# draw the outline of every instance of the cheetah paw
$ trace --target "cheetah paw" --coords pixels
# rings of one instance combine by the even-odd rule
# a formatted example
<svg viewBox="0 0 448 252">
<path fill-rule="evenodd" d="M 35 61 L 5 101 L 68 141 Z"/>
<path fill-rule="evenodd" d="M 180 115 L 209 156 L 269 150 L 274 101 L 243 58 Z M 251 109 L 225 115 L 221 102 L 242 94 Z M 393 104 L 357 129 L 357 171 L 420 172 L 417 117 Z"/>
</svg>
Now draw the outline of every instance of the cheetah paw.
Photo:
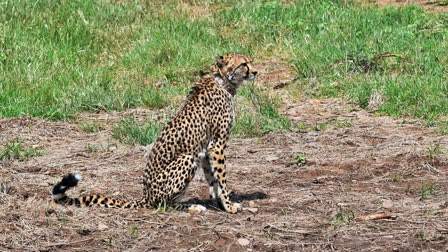
<svg viewBox="0 0 448 252">
<path fill-rule="evenodd" d="M 237 212 L 242 210 L 242 205 L 238 203 L 234 203 L 232 204 L 231 204 L 228 210 L 227 211 L 227 212 L 232 213 L 237 213 Z"/>
</svg>

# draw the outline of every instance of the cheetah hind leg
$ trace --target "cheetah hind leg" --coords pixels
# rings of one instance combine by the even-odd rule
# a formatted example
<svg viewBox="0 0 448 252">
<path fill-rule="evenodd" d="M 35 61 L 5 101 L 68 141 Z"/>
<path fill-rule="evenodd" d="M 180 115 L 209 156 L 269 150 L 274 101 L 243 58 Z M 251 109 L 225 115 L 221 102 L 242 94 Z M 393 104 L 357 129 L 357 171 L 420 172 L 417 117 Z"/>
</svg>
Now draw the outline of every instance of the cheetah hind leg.
<svg viewBox="0 0 448 252">
<path fill-rule="evenodd" d="M 212 167 L 209 154 L 206 152 L 199 154 L 199 163 L 203 170 L 206 180 L 207 183 L 209 187 L 209 195 L 210 199 L 214 200 L 216 199 L 216 195 L 218 191 L 218 186 L 217 181 L 213 174 Z"/>
</svg>

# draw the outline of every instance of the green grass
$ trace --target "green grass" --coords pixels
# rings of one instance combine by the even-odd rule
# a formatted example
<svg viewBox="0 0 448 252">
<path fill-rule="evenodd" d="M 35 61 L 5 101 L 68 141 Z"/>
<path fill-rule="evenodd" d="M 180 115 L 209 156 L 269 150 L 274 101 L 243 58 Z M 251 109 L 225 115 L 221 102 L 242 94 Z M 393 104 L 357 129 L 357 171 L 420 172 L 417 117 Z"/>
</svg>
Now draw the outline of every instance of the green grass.
<svg viewBox="0 0 448 252">
<path fill-rule="evenodd" d="M 251 84 L 248 84 L 241 88 L 240 93 L 244 98 L 241 98 L 235 113 L 236 115 L 235 124 L 232 130 L 233 136 L 240 137 L 244 136 L 251 137 L 261 136 L 273 131 L 282 129 L 286 130 L 290 130 L 292 126 L 291 121 L 285 116 L 281 115 L 277 109 L 281 102 L 278 98 L 272 97 L 265 91 Z"/>
<path fill-rule="evenodd" d="M 40 116 L 55 120 L 66 120 L 83 111 L 94 112 L 127 109 L 137 107 L 162 108 L 169 105 L 175 96 L 186 94 L 193 81 L 197 80 L 199 70 L 207 68 L 213 61 L 214 55 L 231 51 L 251 54 L 258 61 L 275 58 L 293 66 L 299 79 L 288 88 L 299 89 L 313 97 L 345 97 L 366 108 L 372 91 L 382 94 L 384 102 L 379 108 L 380 112 L 396 116 L 411 116 L 423 119 L 431 125 L 442 115 L 448 114 L 447 54 L 448 48 L 448 15 L 424 13 L 421 8 L 414 6 L 399 9 L 362 6 L 355 3 L 344 4 L 344 0 L 296 1 L 286 4 L 275 1 L 266 2 L 248 1 L 187 1 L 182 7 L 175 1 L 155 1 L 65 0 L 61 1 L 41 0 L 28 1 L 22 0 L 10 1 L 2 0 L 0 4 L 0 117 Z M 192 17 L 190 7 L 196 5 L 210 6 L 213 13 L 206 17 Z M 265 122 L 243 113 L 236 124 L 257 127 Z M 256 135 L 283 127 L 278 126 L 261 127 Z M 257 107 L 257 113 L 265 113 L 264 118 L 278 118 L 273 111 L 260 112 Z M 378 57 L 385 52 L 397 54 L 402 57 Z M 246 98 L 251 99 L 248 93 L 240 92 Z"/>
<path fill-rule="evenodd" d="M 145 146 L 150 144 L 155 141 L 159 133 L 164 126 L 160 123 L 149 120 L 141 123 L 136 121 L 132 117 L 122 119 L 119 124 L 115 126 L 112 130 L 112 136 L 116 139 L 123 143 L 132 145 L 139 144 Z"/>
</svg>

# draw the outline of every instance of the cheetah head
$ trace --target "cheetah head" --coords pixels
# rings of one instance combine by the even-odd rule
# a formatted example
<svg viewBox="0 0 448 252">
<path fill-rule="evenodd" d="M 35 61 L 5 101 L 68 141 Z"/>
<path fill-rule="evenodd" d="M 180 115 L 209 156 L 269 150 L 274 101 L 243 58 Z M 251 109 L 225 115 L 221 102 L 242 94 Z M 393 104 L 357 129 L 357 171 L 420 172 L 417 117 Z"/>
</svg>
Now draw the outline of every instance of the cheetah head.
<svg viewBox="0 0 448 252">
<path fill-rule="evenodd" d="M 234 54 L 230 53 L 223 56 L 216 56 L 216 64 L 212 67 L 212 71 L 220 75 L 223 80 L 227 80 L 230 84 L 236 88 L 244 81 L 250 81 L 255 79 L 257 72 L 254 68 L 252 64 L 252 58 L 249 56 L 238 54 Z"/>
</svg>

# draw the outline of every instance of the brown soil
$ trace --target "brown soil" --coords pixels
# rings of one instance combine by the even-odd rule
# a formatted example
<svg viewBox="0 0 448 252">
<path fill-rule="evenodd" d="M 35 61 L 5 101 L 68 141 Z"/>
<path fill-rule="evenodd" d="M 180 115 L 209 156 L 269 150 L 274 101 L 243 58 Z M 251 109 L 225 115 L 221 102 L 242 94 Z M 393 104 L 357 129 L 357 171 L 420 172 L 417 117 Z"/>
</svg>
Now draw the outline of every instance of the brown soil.
<svg viewBox="0 0 448 252">
<path fill-rule="evenodd" d="M 276 133 L 257 139 L 232 139 L 229 146 L 228 165 L 229 186 L 233 191 L 233 200 L 242 202 L 245 209 L 237 214 L 230 214 L 217 210 L 211 202 L 206 200 L 208 192 L 202 175 L 199 171 L 185 199 L 202 203 L 210 209 L 204 213 L 196 214 L 175 211 L 133 210 L 65 207 L 52 203 L 50 199 L 52 184 L 68 172 L 80 172 L 84 177 L 83 182 L 69 194 L 74 195 L 93 192 L 129 199 L 139 199 L 141 194 L 141 170 L 144 166 L 143 154 L 139 147 L 126 146 L 111 140 L 109 130 L 86 134 L 78 125 L 64 122 L 50 122 L 32 118 L 6 119 L 0 121 L 0 145 L 17 137 L 31 144 L 37 144 L 46 151 L 44 155 L 25 161 L 0 161 L 1 181 L 10 183 L 15 190 L 5 193 L 0 192 L 0 250 L 13 250 L 128 251 L 170 250 L 175 251 L 298 251 L 332 250 L 349 251 L 383 251 L 444 250 L 448 245 L 448 218 L 447 203 L 448 177 L 447 138 L 431 134 L 431 129 L 387 117 L 377 117 L 338 99 L 311 100 L 305 98 L 300 102 L 283 107 L 283 111 L 297 123 L 310 125 L 306 132 Z M 357 222 L 352 218 L 380 213 L 390 214 L 394 218 Z M 106 124 L 116 121 L 118 114 L 91 115 L 90 119 Z M 290 162 L 298 154 L 304 155 L 307 159 L 306 165 L 297 165 Z M 432 185 L 434 190 L 421 197 L 423 184 Z M 98 152 L 86 152 L 86 144 L 96 145 Z M 134 110 L 136 117 L 150 115 L 146 110 Z M 315 125 L 327 125 L 324 131 L 311 130 Z M 440 147 L 433 157 L 429 158 L 429 149 L 433 148 Z M 348 218 L 346 222 L 337 221 L 338 216 Z"/>
</svg>

